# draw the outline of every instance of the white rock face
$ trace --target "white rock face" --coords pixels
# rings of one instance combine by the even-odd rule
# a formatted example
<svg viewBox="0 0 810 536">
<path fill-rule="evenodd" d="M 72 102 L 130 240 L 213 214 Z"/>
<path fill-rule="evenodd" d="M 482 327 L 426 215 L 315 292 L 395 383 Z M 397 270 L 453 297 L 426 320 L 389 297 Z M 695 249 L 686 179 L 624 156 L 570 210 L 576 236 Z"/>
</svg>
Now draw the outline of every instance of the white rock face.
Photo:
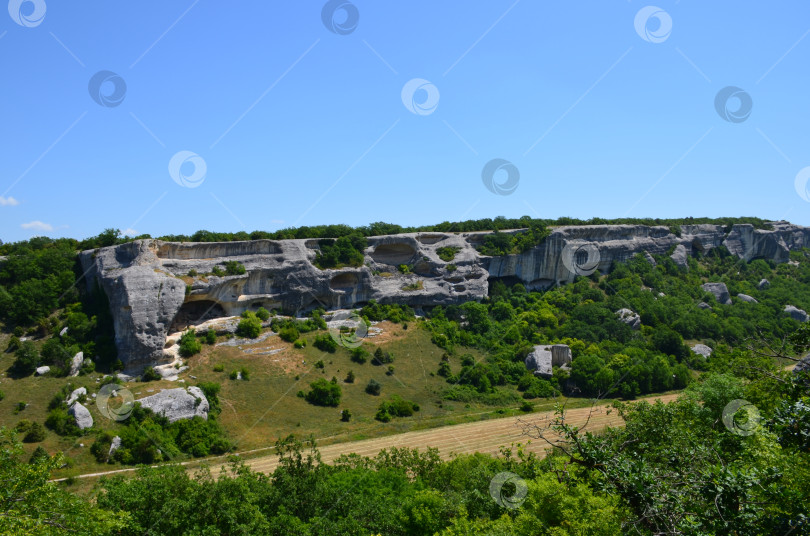
<svg viewBox="0 0 810 536">
<path fill-rule="evenodd" d="M 760 290 L 764 290 L 770 287 L 770 282 L 766 279 L 762 278 L 756 287 Z"/>
<path fill-rule="evenodd" d="M 66 400 L 67 406 L 71 406 L 81 395 L 87 395 L 87 391 L 85 387 L 81 387 L 74 390 Z"/>
<path fill-rule="evenodd" d="M 83 352 L 79 352 L 72 358 L 69 376 L 72 377 L 78 376 L 82 363 L 84 359 Z"/>
<path fill-rule="evenodd" d="M 758 303 L 758 300 L 748 295 L 740 293 L 737 296 L 739 299 L 745 302 L 752 303 Z"/>
<path fill-rule="evenodd" d="M 808 322 L 808 314 L 803 310 L 796 307 L 792 305 L 785 305 L 784 312 L 788 313 L 793 319 L 802 322 Z"/>
<path fill-rule="evenodd" d="M 46 374 L 50 371 L 50 367 L 48 366 L 40 366 L 42 367 L 37 367 L 35 371 L 37 376 L 38 375 L 40 376 Z"/>
<path fill-rule="evenodd" d="M 68 332 L 68 327 L 64 327 L 60 332 L 59 335 L 60 337 L 64 337 Z"/>
<path fill-rule="evenodd" d="M 712 308 L 710 305 L 705 302 L 700 302 L 697 306 L 701 309 L 706 309 L 711 310 Z"/>
<path fill-rule="evenodd" d="M 628 325 L 635 330 L 639 329 L 641 325 L 641 319 L 639 315 L 630 309 L 626 308 L 623 308 L 616 311 L 616 314 L 619 318 L 619 320 Z"/>
<path fill-rule="evenodd" d="M 525 361 L 526 368 L 536 375 L 547 379 L 552 377 L 553 373 L 553 367 L 558 367 L 565 368 L 569 367 L 572 359 L 571 350 L 569 346 L 562 344 L 556 345 L 537 345 L 527 357 Z"/>
<path fill-rule="evenodd" d="M 728 305 L 732 303 L 729 292 L 725 283 L 719 282 L 704 283 L 701 287 L 704 291 L 712 293 L 717 301 L 722 304 Z"/>
<path fill-rule="evenodd" d="M 678 244 L 670 257 L 674 261 L 677 266 L 681 268 L 688 269 L 688 253 L 686 247 L 682 244 Z"/>
<path fill-rule="evenodd" d="M 656 262 L 650 253 L 646 251 L 644 251 L 644 257 L 646 261 L 654 267 L 658 266 Z"/>
<path fill-rule="evenodd" d="M 68 410 L 69 414 L 74 417 L 77 426 L 81 429 L 91 428 L 93 425 L 93 419 L 88 409 L 79 402 L 75 402 Z"/>
<path fill-rule="evenodd" d="M 588 272 L 607 273 L 613 261 L 626 261 L 638 253 L 663 254 L 675 245 L 677 254 L 705 253 L 723 244 L 738 259 L 766 258 L 778 263 L 787 262 L 790 250 L 810 246 L 810 229 L 783 222 L 773 222 L 773 230 L 760 230 L 748 224 L 735 224 L 729 232 L 722 225 L 681 225 L 681 236 L 676 236 L 663 226 L 623 225 L 556 226 L 544 242 L 520 254 L 491 257 L 479 254 L 475 249 L 488 232 L 456 233 L 427 232 L 369 237 L 363 267 L 320 270 L 312 264 L 319 249 L 318 239 L 276 240 L 212 243 L 174 243 L 148 239 L 83 252 L 79 255 L 89 289 L 99 282 L 108 297 L 115 330 L 118 354 L 130 374 L 137 374 L 142 368 L 172 361 L 164 351 L 167 333 L 211 319 L 237 315 L 260 306 L 292 313 L 306 311 L 321 305 L 328 309 L 348 308 L 375 298 L 380 303 L 400 303 L 416 307 L 457 304 L 487 297 L 490 278 L 505 278 L 522 283 L 528 290 L 543 289 L 573 280 L 584 266 L 567 267 L 565 260 L 585 263 Z M 243 263 L 246 274 L 221 277 L 199 275 L 187 296 L 183 279 L 191 269 L 206 275 L 229 259 Z M 452 262 L 439 259 L 436 249 L 446 246 L 460 248 Z M 397 265 L 411 265 L 413 274 L 400 274 Z M 402 287 L 422 282 L 422 289 L 406 291 Z M 446 269 L 451 262 L 457 270 Z"/>
<path fill-rule="evenodd" d="M 115 436 L 112 440 L 110 448 L 108 452 L 108 459 L 112 457 L 115 452 L 116 451 L 120 448 L 122 441 L 120 437 L 119 436 Z"/>
<path fill-rule="evenodd" d="M 702 344 L 696 344 L 690 349 L 697 354 L 701 355 L 705 358 L 709 357 L 713 352 L 712 348 L 706 345 Z"/>
<path fill-rule="evenodd" d="M 209 404 L 202 390 L 194 386 L 186 388 L 179 388 L 164 390 L 156 394 L 137 400 L 142 406 L 166 417 L 171 423 L 181 419 L 190 419 L 197 416 L 207 419 Z"/>
</svg>

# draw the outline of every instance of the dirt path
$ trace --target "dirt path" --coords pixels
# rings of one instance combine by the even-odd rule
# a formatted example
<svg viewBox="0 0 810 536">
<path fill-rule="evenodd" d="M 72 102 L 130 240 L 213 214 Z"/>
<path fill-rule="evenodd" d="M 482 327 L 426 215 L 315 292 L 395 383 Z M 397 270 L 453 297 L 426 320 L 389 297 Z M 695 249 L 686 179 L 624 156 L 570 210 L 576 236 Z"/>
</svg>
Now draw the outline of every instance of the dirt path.
<svg viewBox="0 0 810 536">
<path fill-rule="evenodd" d="M 409 432 L 372 439 L 340 443 L 319 447 L 323 463 L 330 463 L 343 454 L 355 453 L 362 456 L 373 457 L 385 448 L 398 447 L 425 449 L 435 446 L 444 460 L 455 454 L 471 454 L 477 452 L 494 455 L 500 455 L 500 447 L 518 443 L 527 444 L 529 438 L 523 434 L 524 427 L 518 420 L 525 424 L 534 424 L 543 428 L 554 418 L 554 411 L 545 411 L 518 417 L 509 417 Z M 610 411 L 608 402 L 600 406 L 566 410 L 567 422 L 578 427 L 587 424 L 586 431 L 599 431 L 608 426 L 620 426 L 624 423 L 615 410 Z M 245 460 L 245 464 L 253 470 L 267 473 L 271 472 L 279 465 L 276 453 Z M 549 446 L 541 440 L 531 440 L 525 450 L 543 455 Z M 116 470 L 78 475 L 73 478 L 90 478 L 134 471 L 134 467 Z M 215 476 L 227 466 L 217 461 L 225 458 L 220 457 L 207 460 Z M 651 403 L 657 400 L 667 403 L 677 398 L 679 393 L 642 399 Z M 199 461 L 182 463 L 182 465 L 199 466 Z"/>
</svg>

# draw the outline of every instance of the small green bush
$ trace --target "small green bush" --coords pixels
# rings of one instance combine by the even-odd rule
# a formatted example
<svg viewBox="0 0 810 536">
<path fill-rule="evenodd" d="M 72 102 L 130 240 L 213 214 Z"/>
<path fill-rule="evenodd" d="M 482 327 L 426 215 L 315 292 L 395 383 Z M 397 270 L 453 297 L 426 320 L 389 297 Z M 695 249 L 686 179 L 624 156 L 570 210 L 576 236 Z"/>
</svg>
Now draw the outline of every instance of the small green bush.
<svg viewBox="0 0 810 536">
<path fill-rule="evenodd" d="M 25 410 L 28 405 L 26 401 L 20 401 L 15 405 L 14 409 L 14 413 L 17 414 Z"/>
<path fill-rule="evenodd" d="M 224 370 L 224 365 L 222 364 L 218 364 L 213 367 L 213 371 L 216 372 L 223 372 Z"/>
<path fill-rule="evenodd" d="M 260 320 L 252 313 L 248 313 L 245 317 L 241 319 L 237 327 L 237 334 L 242 337 L 251 338 L 257 338 L 261 333 L 262 326 Z"/>
<path fill-rule="evenodd" d="M 314 365 L 315 368 L 320 369 L 324 369 L 325 367 L 324 361 L 322 360 L 318 360 Z"/>
<path fill-rule="evenodd" d="M 377 414 L 375 415 L 375 419 L 385 422 L 389 422 L 392 417 L 406 417 L 411 416 L 420 409 L 419 405 L 413 402 L 403 399 L 397 395 L 393 395 L 389 401 L 382 402 L 378 408 Z"/>
<path fill-rule="evenodd" d="M 242 380 L 248 381 L 250 378 L 250 374 L 249 370 L 245 367 L 242 367 L 240 370 Z"/>
<path fill-rule="evenodd" d="M 344 381 L 347 383 L 354 383 L 354 382 L 356 378 L 354 372 L 350 370 L 347 374 L 347 375 Z"/>
<path fill-rule="evenodd" d="M 520 410 L 524 412 L 533 412 L 534 410 L 534 406 L 528 400 L 524 400 L 520 406 Z"/>
<path fill-rule="evenodd" d="M 28 443 L 40 442 L 44 440 L 46 436 L 45 428 L 38 422 L 33 422 L 29 430 L 23 438 L 23 442 Z"/>
<path fill-rule="evenodd" d="M 316 335 L 314 342 L 314 346 L 319 349 L 330 353 L 334 353 L 337 349 L 338 344 L 330 335 L 326 334 L 322 335 Z"/>
<path fill-rule="evenodd" d="M 341 388 L 336 381 L 328 381 L 322 378 L 314 381 L 310 385 L 310 390 L 305 397 L 308 402 L 314 405 L 336 407 L 339 405 L 342 394 Z"/>
<path fill-rule="evenodd" d="M 364 347 L 360 346 L 351 350 L 351 360 L 359 364 L 364 364 L 372 356 Z"/>
<path fill-rule="evenodd" d="M 160 374 L 156 372 L 153 367 L 146 367 L 141 377 L 141 382 L 147 382 L 159 380 L 162 378 Z"/>
<path fill-rule="evenodd" d="M 375 365 L 380 366 L 380 365 L 393 363 L 394 359 L 392 354 L 383 350 L 381 347 L 377 347 L 374 353 L 374 356 L 372 360 L 372 364 Z"/>
<path fill-rule="evenodd" d="M 279 332 L 279 337 L 284 341 L 293 343 L 300 337 L 300 333 L 296 327 L 292 326 L 282 328 Z"/>
<path fill-rule="evenodd" d="M 49 460 L 50 456 L 44 448 L 40 445 L 33 451 L 28 463 L 31 464 L 35 464 L 40 463 L 44 460 Z"/>
<path fill-rule="evenodd" d="M 227 275 L 242 275 L 246 273 L 246 269 L 242 264 L 237 261 L 226 261 L 224 264 Z"/>
<path fill-rule="evenodd" d="M 195 277 L 199 274 L 198 273 L 195 269 L 190 269 L 192 270 L 189 270 L 187 275 L 190 277 Z"/>
<path fill-rule="evenodd" d="M 210 329 L 206 332 L 205 337 L 205 342 L 210 345 L 214 345 L 216 343 L 217 337 L 216 331 L 212 329 Z"/>
<path fill-rule="evenodd" d="M 441 247 L 436 250 L 437 254 L 442 261 L 448 262 L 452 261 L 461 248 L 453 246 L 447 246 L 445 247 Z"/>
<path fill-rule="evenodd" d="M 378 396 L 381 392 L 382 385 L 373 379 L 370 379 L 365 388 L 365 392 L 371 395 Z"/>
<path fill-rule="evenodd" d="M 239 376 L 239 372 L 241 372 L 237 370 L 233 370 L 229 375 L 229 378 L 232 380 L 237 380 Z"/>
<path fill-rule="evenodd" d="M 180 348 L 179 352 L 182 357 L 190 357 L 199 353 L 202 349 L 202 344 L 197 339 L 195 329 L 190 329 L 181 336 L 179 344 Z"/>
<path fill-rule="evenodd" d="M 226 273 L 223 269 L 218 266 L 214 266 L 211 273 L 216 276 L 221 277 L 225 276 L 227 274 Z"/>
<path fill-rule="evenodd" d="M 306 340 L 300 339 L 296 339 L 293 344 L 295 348 L 300 349 L 305 347 L 306 345 Z"/>
<path fill-rule="evenodd" d="M 256 316 L 261 320 L 264 322 L 268 320 L 270 317 L 270 313 L 264 307 L 260 307 L 256 312 Z"/>
<path fill-rule="evenodd" d="M 343 409 L 341 412 L 341 421 L 344 422 L 349 422 L 351 418 L 351 412 L 347 409 Z"/>
</svg>

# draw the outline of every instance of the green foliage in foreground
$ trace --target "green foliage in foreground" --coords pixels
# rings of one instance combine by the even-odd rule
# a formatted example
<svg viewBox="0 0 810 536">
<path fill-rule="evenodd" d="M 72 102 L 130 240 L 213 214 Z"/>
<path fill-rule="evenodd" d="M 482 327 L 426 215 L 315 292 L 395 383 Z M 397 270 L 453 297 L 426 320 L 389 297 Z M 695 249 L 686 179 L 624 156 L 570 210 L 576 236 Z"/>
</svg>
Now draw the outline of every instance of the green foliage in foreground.
<svg viewBox="0 0 810 536">
<path fill-rule="evenodd" d="M 0 480 L 20 483 L 0 496 L 6 515 L 0 516 L 0 530 L 16 535 L 43 526 L 51 530 L 45 534 L 67 534 L 72 530 L 85 534 L 156 535 L 229 534 L 370 535 L 416 536 L 509 535 L 543 536 L 681 534 L 691 536 L 730 534 L 757 536 L 810 534 L 810 452 L 804 436 L 792 424 L 810 420 L 810 375 L 793 376 L 766 358 L 741 355 L 728 364 L 729 373 L 707 373 L 672 403 L 615 403 L 615 410 L 623 416 L 626 425 L 595 436 L 568 422 L 561 406 L 551 422 L 539 421 L 525 429 L 535 442 L 553 441 L 557 448 L 542 460 L 520 447 L 503 449 L 500 458 L 478 453 L 441 461 L 436 450 L 385 449 L 373 458 L 345 454 L 331 465 L 323 464 L 312 440 L 303 443 L 290 437 L 276 443 L 280 465 L 269 475 L 254 472 L 236 458 L 231 458 L 229 470 L 215 478 L 205 467 L 193 474 L 180 464 L 140 469 L 135 477 L 119 475 L 102 479 L 94 493 L 95 502 L 75 498 L 47 483 L 48 473 L 57 463 L 41 455 L 28 464 L 8 434 L 0 456 Z M 751 401 L 760 411 L 761 420 L 733 419 L 752 433 L 740 434 L 723 425 L 722 414 L 728 403 L 739 397 Z M 35 519 L 60 515 L 60 525 L 36 525 Z M 506 471 L 513 474 L 502 486 L 493 486 L 493 479 Z"/>
</svg>

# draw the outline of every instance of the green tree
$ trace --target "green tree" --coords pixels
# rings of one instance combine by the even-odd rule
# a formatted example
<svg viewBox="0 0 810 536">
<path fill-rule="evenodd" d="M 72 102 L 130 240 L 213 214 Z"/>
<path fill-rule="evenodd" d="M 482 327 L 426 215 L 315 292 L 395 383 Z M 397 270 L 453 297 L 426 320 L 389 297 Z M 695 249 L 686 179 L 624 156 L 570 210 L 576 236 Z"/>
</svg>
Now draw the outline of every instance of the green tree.
<svg viewBox="0 0 810 536">
<path fill-rule="evenodd" d="M 336 382 L 330 381 L 320 378 L 310 384 L 310 391 L 306 394 L 305 399 L 310 403 L 314 405 L 337 407 L 340 402 L 342 394 L 341 387 Z"/>
</svg>

